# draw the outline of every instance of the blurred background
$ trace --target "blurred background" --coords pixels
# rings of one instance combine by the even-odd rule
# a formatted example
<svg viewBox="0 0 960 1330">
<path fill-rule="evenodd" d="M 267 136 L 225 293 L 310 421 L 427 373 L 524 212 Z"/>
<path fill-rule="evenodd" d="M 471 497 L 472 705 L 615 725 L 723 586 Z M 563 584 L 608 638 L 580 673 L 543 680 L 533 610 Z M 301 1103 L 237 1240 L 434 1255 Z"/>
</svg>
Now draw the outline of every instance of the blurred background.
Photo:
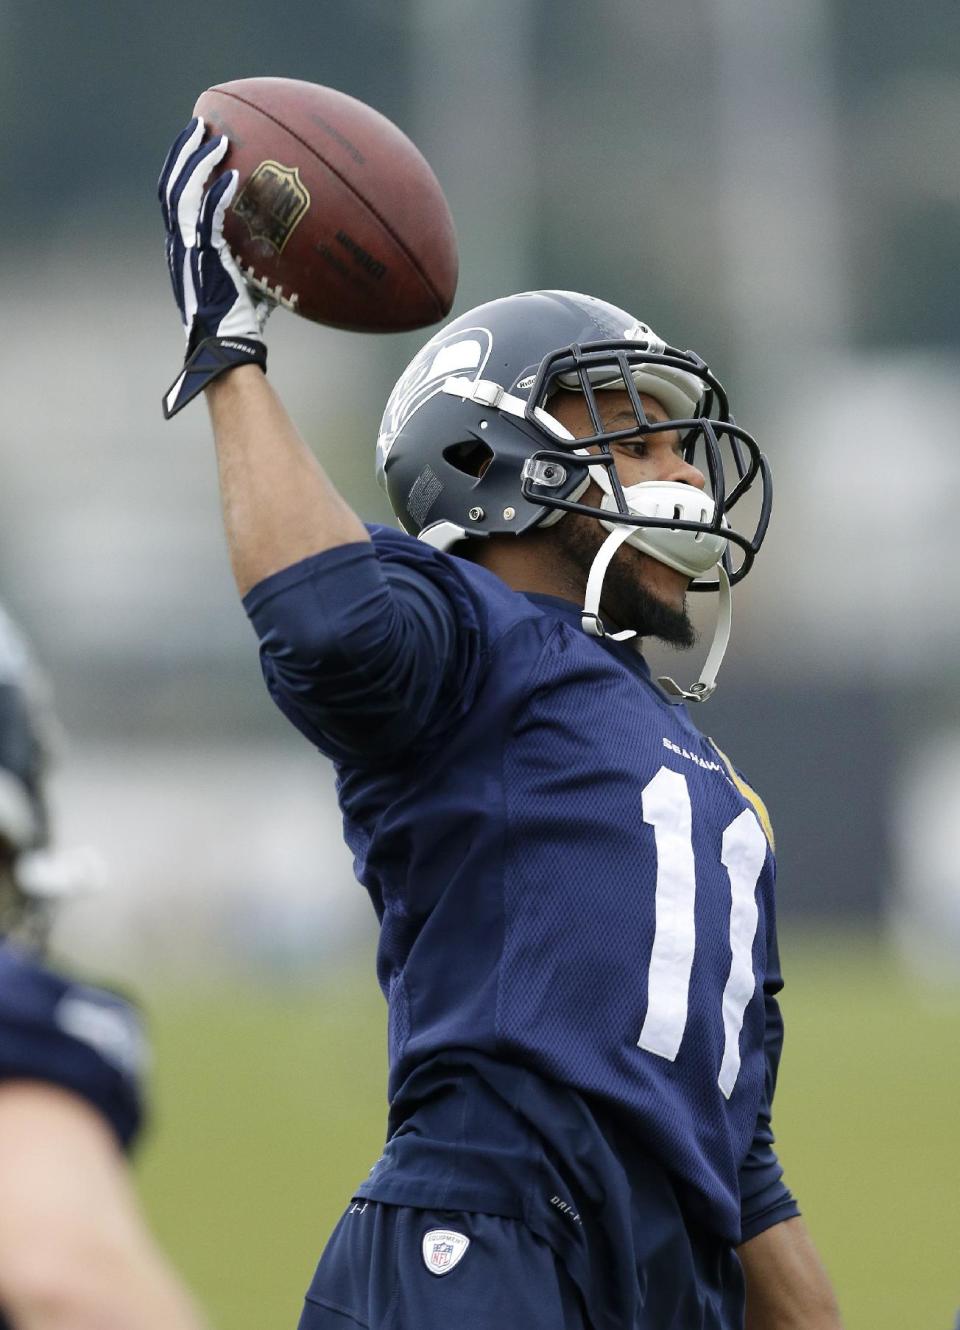
<svg viewBox="0 0 960 1330">
<path fill-rule="evenodd" d="M 697 717 L 766 796 L 777 829 L 787 1046 L 777 1107 L 781 1156 L 831 1271 L 850 1327 L 949 1327 L 960 1301 L 957 1104 L 960 1093 L 960 610 L 950 581 L 960 490 L 960 261 L 960 3 L 897 6 L 890 0 L 676 0 L 660 6 L 636 0 L 288 0 L 281 8 L 236 0 L 227 7 L 0 0 L 0 177 L 5 204 L 0 270 L 5 335 L 0 353 L 0 597 L 29 631 L 51 674 L 69 742 L 53 790 L 60 841 L 97 844 L 108 865 L 108 890 L 63 914 L 57 946 L 88 973 L 118 978 L 141 992 L 157 1038 L 155 1131 L 142 1157 L 141 1186 L 157 1227 L 220 1326 L 292 1325 L 324 1237 L 378 1151 L 385 1116 L 383 1010 L 372 972 L 374 921 L 341 845 L 331 771 L 271 708 L 226 561 L 207 420 L 199 405 L 164 425 L 159 399 L 180 365 L 183 338 L 167 284 L 154 182 L 168 146 L 205 86 L 248 75 L 285 75 L 333 85 L 376 106 L 418 142 L 444 186 L 459 230 L 462 278 L 454 313 L 511 290 L 565 286 L 612 300 L 707 359 L 774 465 L 775 521 L 755 570 L 735 595 L 735 632 L 717 696 Z M 279 312 L 270 324 L 271 375 L 310 442 L 363 517 L 390 518 L 373 478 L 373 441 L 388 388 L 426 334 L 377 338 L 334 333 Z"/>
</svg>

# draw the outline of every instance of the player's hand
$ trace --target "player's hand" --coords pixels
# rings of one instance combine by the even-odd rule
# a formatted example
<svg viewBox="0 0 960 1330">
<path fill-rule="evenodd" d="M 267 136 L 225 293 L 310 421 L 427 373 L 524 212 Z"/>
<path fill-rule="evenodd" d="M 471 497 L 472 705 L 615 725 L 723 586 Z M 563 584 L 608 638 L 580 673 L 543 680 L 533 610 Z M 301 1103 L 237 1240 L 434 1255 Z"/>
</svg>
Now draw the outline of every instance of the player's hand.
<svg viewBox="0 0 960 1330">
<path fill-rule="evenodd" d="M 254 363 L 265 369 L 267 355 L 262 331 L 273 304 L 249 289 L 223 237 L 223 217 L 237 189 L 238 177 L 236 171 L 222 173 L 208 188 L 210 177 L 228 150 L 228 140 L 221 135 L 205 141 L 205 122 L 194 117 L 173 143 L 161 171 L 158 190 L 166 234 L 166 255 L 172 285 L 187 340 L 185 367 L 164 397 L 164 414 L 168 419 L 191 400 L 218 375 L 238 365 Z"/>
</svg>

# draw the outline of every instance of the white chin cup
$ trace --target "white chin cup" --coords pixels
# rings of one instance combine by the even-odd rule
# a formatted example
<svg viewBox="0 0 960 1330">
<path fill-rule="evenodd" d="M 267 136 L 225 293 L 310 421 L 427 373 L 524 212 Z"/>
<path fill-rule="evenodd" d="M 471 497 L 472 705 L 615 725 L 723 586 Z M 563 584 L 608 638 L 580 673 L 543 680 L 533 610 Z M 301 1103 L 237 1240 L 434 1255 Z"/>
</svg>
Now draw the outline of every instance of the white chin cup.
<svg viewBox="0 0 960 1330">
<path fill-rule="evenodd" d="M 691 578 L 704 574 L 720 562 L 727 544 L 726 538 L 719 534 L 657 527 L 653 528 L 634 527 L 625 542 Z M 639 517 L 695 522 L 708 524 L 713 520 L 715 507 L 712 499 L 695 486 L 674 482 L 650 481 L 623 488 L 629 514 Z M 601 519 L 601 525 L 611 533 L 625 524 L 617 520 L 619 510 L 612 494 L 608 491 L 609 479 L 604 477 L 607 483 L 601 505 L 603 510 L 612 514 L 610 520 Z"/>
</svg>

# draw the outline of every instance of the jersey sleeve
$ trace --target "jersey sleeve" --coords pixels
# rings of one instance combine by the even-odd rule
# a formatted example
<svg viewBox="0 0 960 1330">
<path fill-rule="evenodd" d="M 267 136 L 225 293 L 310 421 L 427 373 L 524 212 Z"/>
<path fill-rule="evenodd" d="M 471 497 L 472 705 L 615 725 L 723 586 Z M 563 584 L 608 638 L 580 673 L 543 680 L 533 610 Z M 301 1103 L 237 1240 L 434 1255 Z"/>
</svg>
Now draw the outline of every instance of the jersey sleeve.
<svg viewBox="0 0 960 1330">
<path fill-rule="evenodd" d="M 457 570 L 456 561 L 397 531 L 371 527 L 373 541 L 340 546 L 308 558 L 258 583 L 243 600 L 260 642 L 261 664 L 268 690 L 282 712 L 318 748 L 337 761 L 358 765 L 371 756 L 379 760 L 408 753 L 415 745 L 440 737 L 470 706 L 478 684 L 484 640 L 484 614 L 481 599 Z"/>
<path fill-rule="evenodd" d="M 765 1021 L 764 1049 L 766 1066 L 763 1098 L 758 1114 L 753 1141 L 739 1172 L 741 1204 L 741 1241 L 745 1242 L 776 1224 L 799 1215 L 799 1207 L 783 1180 L 782 1169 L 774 1149 L 774 1136 L 772 1128 L 772 1108 L 783 1041 L 784 1027 L 777 997 L 783 986 L 775 935 L 772 935 L 768 948 L 767 974 L 764 983 Z"/>
<path fill-rule="evenodd" d="M 101 1114 L 113 1131 L 121 1147 L 128 1150 L 142 1125 L 143 1109 L 141 1081 L 146 1059 L 146 1044 L 139 1015 L 129 1002 L 112 992 L 69 981 L 6 944 L 0 947 L 0 1081 L 25 1079 L 46 1082 L 77 1094 Z"/>
</svg>

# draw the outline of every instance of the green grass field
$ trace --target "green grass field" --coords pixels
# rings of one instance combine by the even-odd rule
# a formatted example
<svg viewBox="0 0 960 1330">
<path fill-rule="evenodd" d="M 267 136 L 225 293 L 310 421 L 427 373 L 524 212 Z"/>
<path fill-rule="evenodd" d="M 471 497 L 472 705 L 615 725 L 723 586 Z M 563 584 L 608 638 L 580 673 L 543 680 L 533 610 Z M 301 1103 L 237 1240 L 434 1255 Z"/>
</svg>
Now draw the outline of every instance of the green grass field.
<svg viewBox="0 0 960 1330">
<path fill-rule="evenodd" d="M 315 987 L 226 986 L 214 989 L 152 984 L 146 993 L 157 1053 L 154 1126 L 139 1161 L 140 1189 L 157 1232 L 221 1330 L 293 1330 L 317 1254 L 355 1185 L 379 1153 L 385 1116 L 384 1010 L 370 973 L 351 968 Z M 835 941 L 787 936 L 781 944 L 789 984 L 783 1000 L 788 1033 L 775 1119 L 781 1159 L 837 1287 L 848 1330 L 951 1330 L 960 1301 L 960 1129 L 960 994 L 919 994 L 882 947 L 862 940 Z"/>
</svg>

